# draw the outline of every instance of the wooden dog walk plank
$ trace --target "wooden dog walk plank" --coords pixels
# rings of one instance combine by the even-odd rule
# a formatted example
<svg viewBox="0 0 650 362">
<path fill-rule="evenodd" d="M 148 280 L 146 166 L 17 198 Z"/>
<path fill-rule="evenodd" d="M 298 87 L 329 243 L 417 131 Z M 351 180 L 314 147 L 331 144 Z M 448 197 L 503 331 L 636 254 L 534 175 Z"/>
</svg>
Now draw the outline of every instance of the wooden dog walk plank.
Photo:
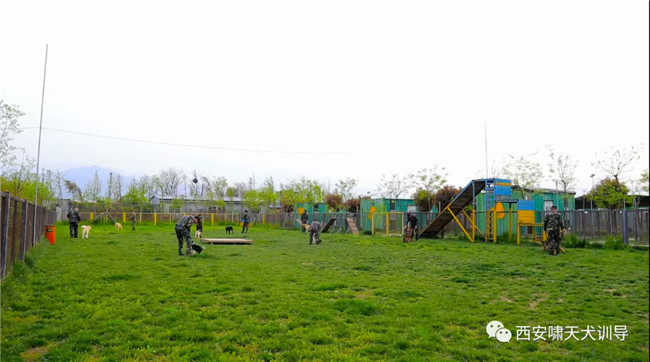
<svg viewBox="0 0 650 362">
<path fill-rule="evenodd" d="M 222 244 L 243 245 L 251 245 L 253 244 L 253 240 L 248 239 L 222 238 L 201 238 L 200 241 L 205 243 L 216 244 Z"/>
<path fill-rule="evenodd" d="M 327 232 L 332 225 L 333 225 L 336 220 L 336 218 L 331 218 L 325 226 L 322 231 L 323 233 Z"/>
<path fill-rule="evenodd" d="M 346 220 L 352 233 L 358 236 L 359 232 L 355 222 L 352 218 L 346 218 Z"/>
</svg>

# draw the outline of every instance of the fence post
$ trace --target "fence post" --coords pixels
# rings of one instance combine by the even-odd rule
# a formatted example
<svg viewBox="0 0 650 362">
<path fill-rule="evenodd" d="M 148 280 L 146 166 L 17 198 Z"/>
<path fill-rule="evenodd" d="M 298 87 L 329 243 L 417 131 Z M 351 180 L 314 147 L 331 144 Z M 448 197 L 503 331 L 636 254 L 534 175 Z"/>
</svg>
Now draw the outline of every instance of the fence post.
<svg viewBox="0 0 650 362">
<path fill-rule="evenodd" d="M 21 248 L 20 255 L 21 261 L 25 261 L 26 248 L 27 244 L 27 215 L 28 217 L 27 211 L 28 201 L 24 199 L 23 203 L 22 224 L 22 233 Z"/>
<path fill-rule="evenodd" d="M 622 229 L 623 241 L 625 245 L 628 245 L 629 240 L 628 239 L 627 217 L 627 211 L 625 206 L 625 202 L 624 200 L 624 205 L 622 213 Z"/>
<path fill-rule="evenodd" d="M 10 194 L 2 192 L 2 205 L 1 209 L 2 219 L 0 222 L 2 222 L 2 229 L 3 231 L 0 237 L 1 241 L 2 253 L 1 264 L 0 277 L 4 278 L 6 272 L 7 256 L 7 252 L 9 221 L 9 208 Z"/>
</svg>

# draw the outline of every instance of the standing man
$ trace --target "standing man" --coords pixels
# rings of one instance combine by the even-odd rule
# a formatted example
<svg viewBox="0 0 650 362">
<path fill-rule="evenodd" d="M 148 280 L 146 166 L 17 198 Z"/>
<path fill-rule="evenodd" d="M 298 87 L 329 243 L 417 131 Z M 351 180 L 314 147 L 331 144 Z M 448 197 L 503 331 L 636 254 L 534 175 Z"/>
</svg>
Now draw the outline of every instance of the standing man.
<svg viewBox="0 0 650 362">
<path fill-rule="evenodd" d="M 70 234 L 70 238 L 77 238 L 78 236 L 78 225 L 81 220 L 81 218 L 77 207 L 74 207 L 76 208 L 70 210 L 67 215 L 69 222 Z"/>
<path fill-rule="evenodd" d="M 178 251 L 179 255 L 184 255 L 182 252 L 184 241 L 187 245 L 187 249 L 185 255 L 191 255 L 193 249 L 192 245 L 194 244 L 191 238 L 190 230 L 192 225 L 195 223 L 198 223 L 198 217 L 191 215 L 185 215 L 179 219 L 175 226 L 176 233 L 178 242 Z"/>
<path fill-rule="evenodd" d="M 249 224 L 250 220 L 250 217 L 248 213 L 248 210 L 244 210 L 244 213 L 241 220 L 243 224 L 242 233 L 247 233 L 248 231 Z"/>
<path fill-rule="evenodd" d="M 562 219 L 560 215 L 557 211 L 557 206 L 551 206 L 551 212 L 545 216 L 544 223 L 544 229 L 547 233 L 548 237 L 547 238 L 549 253 L 554 256 L 559 255 L 561 247 L 561 243 L 562 233 L 565 228 Z"/>
<path fill-rule="evenodd" d="M 301 215 L 301 223 L 302 225 L 307 224 L 309 218 L 307 213 L 305 209 Z M 306 230 L 304 226 L 302 226 L 302 232 L 306 232 Z"/>
<path fill-rule="evenodd" d="M 309 244 L 320 244 L 321 242 L 320 237 L 320 233 L 322 229 L 322 224 L 316 220 L 314 220 L 311 224 L 309 230 L 310 240 Z"/>
<path fill-rule="evenodd" d="M 137 216 L 135 212 L 133 210 L 130 218 L 129 218 L 132 224 L 132 231 L 136 231 L 135 226 L 137 218 Z"/>
</svg>

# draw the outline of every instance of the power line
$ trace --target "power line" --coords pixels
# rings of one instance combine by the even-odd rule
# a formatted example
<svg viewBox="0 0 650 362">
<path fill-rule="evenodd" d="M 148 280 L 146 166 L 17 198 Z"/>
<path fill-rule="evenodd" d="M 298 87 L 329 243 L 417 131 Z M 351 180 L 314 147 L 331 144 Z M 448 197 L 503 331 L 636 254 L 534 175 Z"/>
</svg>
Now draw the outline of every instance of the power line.
<svg viewBox="0 0 650 362">
<path fill-rule="evenodd" d="M 227 147 L 207 146 L 186 144 L 176 143 L 157 141 L 137 139 L 121 137 L 102 135 L 76 131 L 65 130 L 52 128 L 42 127 L 43 130 L 53 131 L 63 133 L 74 134 L 94 137 L 124 141 L 162 145 L 180 147 L 188 147 L 202 149 L 207 149 L 227 151 L 262 153 L 291 154 L 309 154 L 332 155 L 349 155 L 349 152 L 322 152 L 314 151 L 316 152 L 302 151 L 285 151 L 269 150 L 253 149 L 233 148 Z M 36 129 L 39 127 L 23 127 L 22 130 Z"/>
</svg>

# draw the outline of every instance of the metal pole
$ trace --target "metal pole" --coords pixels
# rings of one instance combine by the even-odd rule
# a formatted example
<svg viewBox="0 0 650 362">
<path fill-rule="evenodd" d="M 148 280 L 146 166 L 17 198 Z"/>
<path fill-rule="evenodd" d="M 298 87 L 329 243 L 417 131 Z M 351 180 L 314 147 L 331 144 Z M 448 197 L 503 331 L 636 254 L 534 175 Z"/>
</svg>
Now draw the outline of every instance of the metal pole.
<svg viewBox="0 0 650 362">
<path fill-rule="evenodd" d="M 485 156 L 486 174 L 486 180 L 489 176 L 488 165 L 488 155 L 487 136 L 487 129 L 486 122 L 484 122 L 484 126 L 485 142 Z"/>
<path fill-rule="evenodd" d="M 36 180 L 34 202 L 34 209 L 33 232 L 33 239 L 34 243 L 36 239 L 36 228 L 37 224 L 36 222 L 37 202 L 39 183 L 40 156 L 42 125 L 43 113 L 44 97 L 46 76 L 47 62 L 48 48 L 48 44 L 46 44 L 45 55 L 45 61 L 43 82 L 42 93 L 40 116 L 39 132 L 38 145 L 37 162 L 36 169 Z"/>
</svg>

